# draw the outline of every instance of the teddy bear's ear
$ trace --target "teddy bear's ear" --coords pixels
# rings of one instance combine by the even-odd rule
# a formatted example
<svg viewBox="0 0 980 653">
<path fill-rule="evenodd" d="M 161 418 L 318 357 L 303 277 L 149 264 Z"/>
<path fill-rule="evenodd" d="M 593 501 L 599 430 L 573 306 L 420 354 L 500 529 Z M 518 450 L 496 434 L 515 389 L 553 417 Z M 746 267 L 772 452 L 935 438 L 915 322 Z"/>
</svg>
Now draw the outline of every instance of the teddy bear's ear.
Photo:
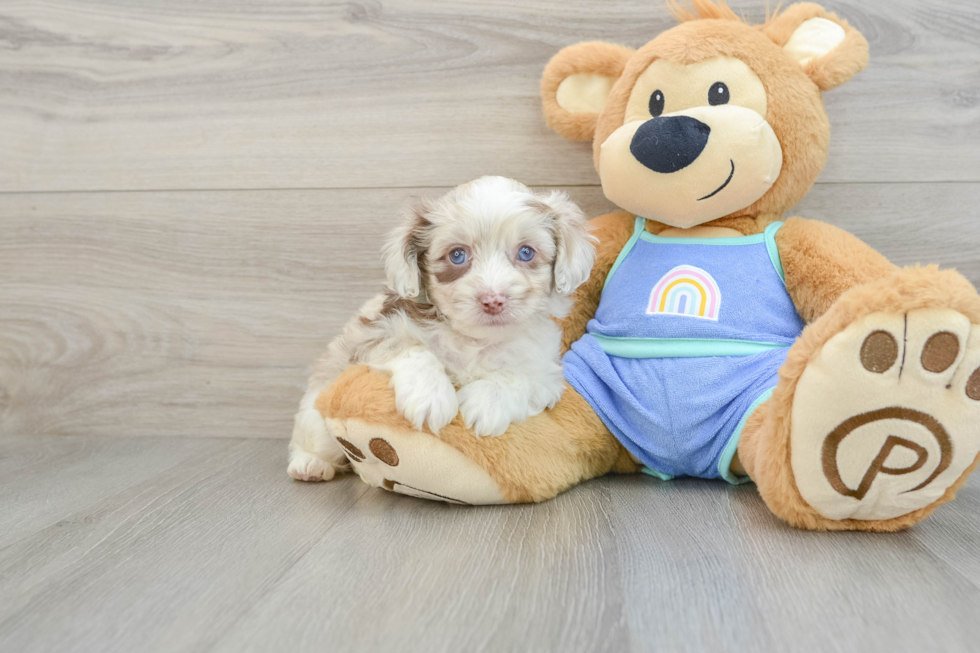
<svg viewBox="0 0 980 653">
<path fill-rule="evenodd" d="M 589 141 L 593 138 L 597 119 L 603 108 L 612 86 L 622 73 L 626 63 L 634 51 L 626 47 L 602 42 L 587 42 L 566 47 L 557 53 L 546 66 L 541 82 L 541 93 L 544 113 L 547 124 L 560 135 L 571 140 Z"/>
<path fill-rule="evenodd" d="M 868 44 L 865 38 L 845 21 L 816 4 L 809 3 L 791 5 L 762 28 L 765 34 L 803 67 L 804 72 L 824 92 L 845 83 L 866 67 L 868 60 Z"/>
</svg>

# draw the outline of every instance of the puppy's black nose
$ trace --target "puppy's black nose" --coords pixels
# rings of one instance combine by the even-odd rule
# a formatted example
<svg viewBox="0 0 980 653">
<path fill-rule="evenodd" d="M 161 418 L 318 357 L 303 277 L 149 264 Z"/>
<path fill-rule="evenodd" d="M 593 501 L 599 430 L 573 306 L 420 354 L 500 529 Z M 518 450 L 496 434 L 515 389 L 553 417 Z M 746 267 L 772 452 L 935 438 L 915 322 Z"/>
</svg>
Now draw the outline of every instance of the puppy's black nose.
<svg viewBox="0 0 980 653">
<path fill-rule="evenodd" d="M 672 173 L 682 169 L 693 163 L 705 148 L 710 134 L 710 127 L 697 119 L 686 116 L 670 116 L 651 119 L 640 126 L 633 136 L 630 146 L 630 151 L 637 160 L 646 167 L 658 173 Z"/>
</svg>

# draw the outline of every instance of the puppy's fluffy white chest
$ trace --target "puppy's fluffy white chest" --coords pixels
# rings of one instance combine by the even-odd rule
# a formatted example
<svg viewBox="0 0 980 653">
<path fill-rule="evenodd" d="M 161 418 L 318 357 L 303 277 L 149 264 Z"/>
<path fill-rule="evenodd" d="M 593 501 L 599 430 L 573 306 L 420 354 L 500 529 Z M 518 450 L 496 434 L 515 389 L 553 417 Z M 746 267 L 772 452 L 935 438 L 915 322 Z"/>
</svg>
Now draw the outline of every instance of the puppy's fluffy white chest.
<svg viewBox="0 0 980 653">
<path fill-rule="evenodd" d="M 509 332 L 497 341 L 471 338 L 445 328 L 431 330 L 427 343 L 430 349 L 443 364 L 447 374 L 455 386 L 460 387 L 493 373 L 520 376 L 539 377 L 540 373 L 561 369 L 557 356 L 560 348 L 560 328 L 548 318 L 533 321 Z"/>
</svg>

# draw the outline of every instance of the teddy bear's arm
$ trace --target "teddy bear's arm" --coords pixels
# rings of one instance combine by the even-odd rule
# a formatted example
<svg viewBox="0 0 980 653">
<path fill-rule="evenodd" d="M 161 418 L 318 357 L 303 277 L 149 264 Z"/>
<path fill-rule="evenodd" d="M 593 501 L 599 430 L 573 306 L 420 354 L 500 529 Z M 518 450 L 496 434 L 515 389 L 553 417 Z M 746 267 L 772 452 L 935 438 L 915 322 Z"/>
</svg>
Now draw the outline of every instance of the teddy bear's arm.
<svg viewBox="0 0 980 653">
<path fill-rule="evenodd" d="M 621 211 L 594 218 L 589 223 L 590 231 L 598 240 L 596 247 L 596 260 L 589 279 L 573 294 L 574 305 L 568 317 L 561 321 L 562 334 L 562 353 L 568 350 L 572 344 L 585 334 L 588 321 L 595 315 L 606 278 L 620 252 L 632 235 L 635 221 L 633 215 L 625 211 Z"/>
<path fill-rule="evenodd" d="M 787 220 L 775 237 L 783 267 L 787 289 L 800 315 L 808 324 L 818 318 L 846 291 L 855 286 L 886 277 L 898 269 L 882 255 L 848 232 L 824 222 L 794 217 Z"/>
</svg>

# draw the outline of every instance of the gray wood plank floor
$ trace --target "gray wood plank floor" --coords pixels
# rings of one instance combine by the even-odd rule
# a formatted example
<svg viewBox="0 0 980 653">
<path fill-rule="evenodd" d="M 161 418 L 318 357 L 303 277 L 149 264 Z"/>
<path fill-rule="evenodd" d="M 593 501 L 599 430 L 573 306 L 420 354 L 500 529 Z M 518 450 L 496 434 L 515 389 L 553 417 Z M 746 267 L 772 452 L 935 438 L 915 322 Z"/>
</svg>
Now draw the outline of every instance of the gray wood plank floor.
<svg viewBox="0 0 980 653">
<path fill-rule="evenodd" d="M 588 144 L 564 142 L 544 127 L 538 99 L 538 78 L 547 59 L 564 45 L 595 38 L 638 46 L 673 23 L 657 0 L 407 0 L 340 2 L 317 0 L 51 0 L 0 5 L 0 652 L 131 651 L 977 651 L 980 632 L 980 477 L 923 524 L 895 536 L 793 532 L 770 515 L 753 488 L 686 480 L 666 484 L 644 477 L 607 477 L 541 505 L 463 509 L 372 490 L 354 477 L 316 486 L 294 483 L 285 476 L 285 443 L 308 363 L 380 283 L 379 240 L 407 196 L 432 195 L 482 174 L 505 174 L 540 187 L 561 186 L 593 216 L 612 209 L 598 187 Z M 825 0 L 869 38 L 872 64 L 855 81 L 825 95 L 833 130 L 830 160 L 815 188 L 793 212 L 849 229 L 901 265 L 929 261 L 955 267 L 980 285 L 980 5 L 974 0 Z M 730 4 L 754 22 L 766 16 L 764 0 L 733 0 Z"/>
<path fill-rule="evenodd" d="M 975 651 L 980 632 L 980 556 L 975 539 L 980 523 L 980 479 L 975 478 L 954 502 L 909 532 L 888 536 L 808 533 L 790 529 L 771 516 L 752 487 L 688 480 L 665 483 L 643 476 L 608 477 L 585 484 L 549 502 L 533 506 L 462 508 L 386 493 L 351 477 L 318 486 L 292 482 L 284 475 L 285 447 L 280 441 L 197 438 L 110 438 L 79 436 L 25 436 L 6 439 L 0 472 L 0 650 L 20 653 L 54 651 L 563 651 Z"/>
</svg>

